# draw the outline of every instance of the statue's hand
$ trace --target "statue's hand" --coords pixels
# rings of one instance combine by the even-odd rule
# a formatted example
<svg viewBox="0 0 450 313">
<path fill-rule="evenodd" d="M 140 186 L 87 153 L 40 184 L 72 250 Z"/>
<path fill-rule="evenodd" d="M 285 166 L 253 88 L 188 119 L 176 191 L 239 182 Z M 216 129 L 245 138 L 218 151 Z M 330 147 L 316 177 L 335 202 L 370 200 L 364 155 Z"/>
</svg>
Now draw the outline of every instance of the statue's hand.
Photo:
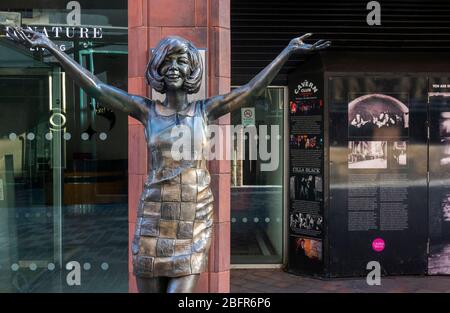
<svg viewBox="0 0 450 313">
<path fill-rule="evenodd" d="M 45 34 L 28 29 L 26 29 L 19 27 L 16 27 L 7 29 L 7 38 L 15 42 L 23 45 L 29 48 L 49 48 L 52 43 L 45 35 Z"/>
<path fill-rule="evenodd" d="M 311 33 L 308 33 L 300 37 L 291 40 L 288 47 L 291 53 L 300 52 L 306 53 L 307 52 L 311 52 L 324 49 L 330 46 L 332 41 L 328 41 L 320 40 L 313 44 L 307 44 L 302 41 L 312 35 Z"/>
</svg>

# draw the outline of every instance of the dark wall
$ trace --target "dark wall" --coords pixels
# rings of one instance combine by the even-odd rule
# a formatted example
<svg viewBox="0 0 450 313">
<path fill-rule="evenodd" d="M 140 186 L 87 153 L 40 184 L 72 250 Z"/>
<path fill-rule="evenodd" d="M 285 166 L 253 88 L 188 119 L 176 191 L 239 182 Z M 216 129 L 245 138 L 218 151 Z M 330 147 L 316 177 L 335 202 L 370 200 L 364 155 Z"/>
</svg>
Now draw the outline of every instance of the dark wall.
<svg viewBox="0 0 450 313">
<path fill-rule="evenodd" d="M 307 32 L 315 33 L 312 39 L 323 39 L 332 40 L 333 46 L 327 51 L 340 53 L 357 52 L 386 53 L 396 52 L 405 54 L 422 52 L 427 53 L 438 53 L 450 51 L 450 1 L 426 0 L 411 0 L 381 1 L 381 26 L 369 26 L 366 22 L 367 11 L 366 4 L 370 1 L 354 0 L 333 1 L 293 0 L 231 0 L 231 35 L 232 57 L 232 85 L 243 85 L 268 64 L 288 43 L 290 39 Z M 292 57 L 275 80 L 272 85 L 287 85 L 287 73 L 310 57 L 305 55 Z"/>
</svg>

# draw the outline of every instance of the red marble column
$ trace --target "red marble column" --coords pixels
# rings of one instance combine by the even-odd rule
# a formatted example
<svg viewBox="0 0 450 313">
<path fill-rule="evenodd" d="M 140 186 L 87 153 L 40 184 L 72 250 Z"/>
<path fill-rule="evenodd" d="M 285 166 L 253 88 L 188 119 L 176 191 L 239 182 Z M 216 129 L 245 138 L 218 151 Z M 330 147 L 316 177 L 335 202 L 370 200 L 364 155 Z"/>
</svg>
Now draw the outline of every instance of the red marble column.
<svg viewBox="0 0 450 313">
<path fill-rule="evenodd" d="M 129 92 L 145 96 L 149 96 L 144 74 L 148 59 L 149 49 L 154 48 L 160 39 L 170 35 L 176 35 L 184 37 L 190 40 L 198 47 L 207 51 L 207 61 L 205 75 L 207 74 L 208 96 L 229 92 L 230 86 L 231 65 L 230 52 L 230 0 L 128 0 L 129 50 Z M 211 161 L 209 166 L 212 177 L 212 187 L 215 199 L 214 236 L 210 252 L 209 271 L 201 275 L 198 285 L 197 292 L 229 292 L 230 244 L 230 161 Z M 137 199 L 141 193 L 147 170 L 147 156 L 146 145 L 142 126 L 135 119 L 129 118 L 129 235 L 132 239 L 135 226 Z M 131 255 L 129 261 L 129 292 L 136 292 L 136 283 L 132 272 Z M 216 121 L 221 125 L 226 125 L 230 123 L 230 116 L 225 116 Z"/>
</svg>

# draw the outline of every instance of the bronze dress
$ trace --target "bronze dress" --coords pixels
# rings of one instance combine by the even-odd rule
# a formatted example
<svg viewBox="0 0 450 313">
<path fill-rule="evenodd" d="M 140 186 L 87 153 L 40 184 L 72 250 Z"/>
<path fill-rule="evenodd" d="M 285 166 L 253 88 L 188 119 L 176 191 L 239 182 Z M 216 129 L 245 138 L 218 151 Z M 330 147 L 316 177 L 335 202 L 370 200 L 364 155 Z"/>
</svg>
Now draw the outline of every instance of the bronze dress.
<svg viewBox="0 0 450 313">
<path fill-rule="evenodd" d="M 204 101 L 191 102 L 184 111 L 169 113 L 159 101 L 149 103 L 149 119 L 145 131 L 149 152 L 150 171 L 139 202 L 135 235 L 132 244 L 133 271 L 136 276 L 147 278 L 163 276 L 170 277 L 177 277 L 204 272 L 207 268 L 208 260 L 208 253 L 212 236 L 213 214 L 213 195 L 210 189 L 210 176 L 206 166 L 206 160 L 203 153 L 207 146 L 207 119 L 204 109 Z M 191 158 L 178 160 L 174 159 L 171 152 L 173 144 L 178 138 L 172 134 L 172 129 L 178 125 L 190 130 L 191 141 L 190 150 Z"/>
</svg>

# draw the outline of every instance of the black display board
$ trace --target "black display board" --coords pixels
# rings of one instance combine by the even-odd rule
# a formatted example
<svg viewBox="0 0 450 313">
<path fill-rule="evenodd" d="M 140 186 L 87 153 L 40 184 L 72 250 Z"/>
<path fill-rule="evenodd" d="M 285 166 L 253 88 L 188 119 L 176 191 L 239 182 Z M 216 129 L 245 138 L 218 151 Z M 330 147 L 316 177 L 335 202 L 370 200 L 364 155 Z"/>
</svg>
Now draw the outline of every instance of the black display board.
<svg viewBox="0 0 450 313">
<path fill-rule="evenodd" d="M 295 273 L 318 274 L 323 273 L 323 254 L 324 220 L 323 212 L 324 204 L 324 104 L 323 75 L 315 74 L 302 74 L 300 75 L 291 75 L 289 81 L 289 201 L 288 270 Z"/>
<path fill-rule="evenodd" d="M 430 132 L 429 149 L 429 170 L 430 174 L 429 191 L 429 231 L 430 243 L 428 269 L 428 274 L 450 274 L 450 78 L 435 78 L 431 77 L 429 83 Z"/>
<path fill-rule="evenodd" d="M 384 275 L 407 274 L 425 274 L 427 269 L 428 214 L 427 209 L 427 112 L 428 78 L 415 75 L 369 74 L 349 73 L 343 76 L 330 74 L 326 79 L 328 87 L 330 180 L 329 185 L 330 197 L 327 218 L 327 238 L 329 246 L 329 258 L 326 271 L 328 276 L 362 276 L 367 274 L 367 264 L 371 261 L 378 261 Z"/>
</svg>

